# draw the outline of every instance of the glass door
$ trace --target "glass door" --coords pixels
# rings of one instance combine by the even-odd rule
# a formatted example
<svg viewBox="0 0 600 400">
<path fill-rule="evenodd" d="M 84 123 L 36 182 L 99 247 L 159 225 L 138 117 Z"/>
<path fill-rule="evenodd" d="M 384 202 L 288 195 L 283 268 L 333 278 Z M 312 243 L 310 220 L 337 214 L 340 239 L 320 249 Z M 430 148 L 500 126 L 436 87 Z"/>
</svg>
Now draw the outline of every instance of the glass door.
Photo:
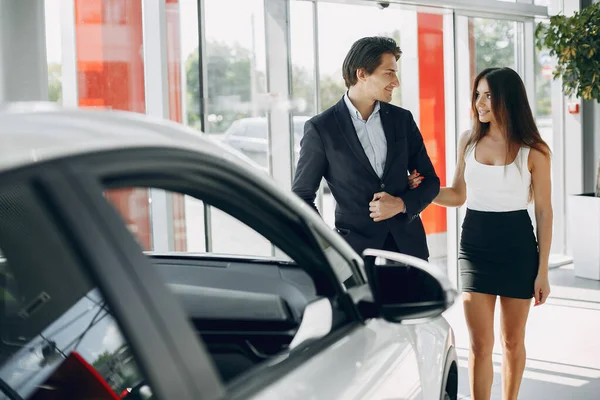
<svg viewBox="0 0 600 400">
<path fill-rule="evenodd" d="M 527 86 L 526 75 L 524 36 L 525 20 L 517 20 L 493 18 L 478 14 L 468 14 L 456 13 L 455 18 L 455 58 L 456 80 L 456 132 L 455 144 L 463 132 L 472 128 L 471 96 L 472 84 L 477 74 L 487 67 L 510 67 L 519 73 Z M 462 223 L 466 209 L 464 205 L 459 209 L 449 210 L 449 224 L 454 223 L 455 229 L 449 236 L 449 252 L 457 255 L 458 251 Z M 450 277 L 458 280 L 458 267 L 456 257 L 449 258 L 449 269 Z"/>
<path fill-rule="evenodd" d="M 291 14 L 292 43 L 304 43 L 311 38 L 315 39 L 315 57 L 303 56 L 297 48 L 292 49 L 292 71 L 295 96 L 294 104 L 306 104 L 307 116 L 324 110 L 339 102 L 346 90 L 341 71 L 343 61 L 352 44 L 363 36 L 385 36 L 395 38 L 403 53 L 398 62 L 400 87 L 395 91 L 391 103 L 409 110 L 412 114 L 421 132 L 430 157 L 444 186 L 447 181 L 447 131 L 454 132 L 454 124 L 449 126 L 447 122 L 454 113 L 453 32 L 453 16 L 451 11 L 439 8 L 392 4 L 388 8 L 380 9 L 375 3 L 343 4 L 336 2 L 317 2 L 313 26 L 308 17 L 311 8 L 301 1 L 293 1 Z M 446 210 L 431 204 L 421 215 L 426 230 L 431 262 L 446 270 L 447 260 L 447 223 Z M 330 192 L 325 188 L 321 210 L 321 214 L 328 224 L 334 225 L 335 202 Z M 317 84 L 308 85 L 313 75 Z M 316 103 L 312 103 L 312 93 L 317 95 Z M 452 142 L 455 136 L 451 134 L 449 138 Z"/>
<path fill-rule="evenodd" d="M 474 79 L 483 69 L 491 67 L 509 67 L 515 70 L 523 77 L 525 68 L 523 64 L 523 22 L 519 21 L 456 15 L 456 60 L 457 82 L 457 97 L 458 101 L 457 108 L 457 135 L 471 128 L 471 87 Z"/>
</svg>

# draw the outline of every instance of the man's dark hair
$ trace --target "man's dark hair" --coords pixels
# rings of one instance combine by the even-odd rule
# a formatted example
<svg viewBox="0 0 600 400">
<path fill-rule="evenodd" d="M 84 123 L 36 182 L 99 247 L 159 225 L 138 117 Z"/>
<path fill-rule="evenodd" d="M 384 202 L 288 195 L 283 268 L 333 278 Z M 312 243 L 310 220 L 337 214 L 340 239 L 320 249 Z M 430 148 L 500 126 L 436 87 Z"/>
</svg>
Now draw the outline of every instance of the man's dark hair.
<svg viewBox="0 0 600 400">
<path fill-rule="evenodd" d="M 385 37 L 366 37 L 358 40 L 354 43 L 345 58 L 342 69 L 343 77 L 347 88 L 349 88 L 357 83 L 357 78 L 356 74 L 358 69 L 364 69 L 368 74 L 372 74 L 381 63 L 381 58 L 382 54 L 391 53 L 398 60 L 402 52 L 396 43 L 394 39 Z"/>
</svg>

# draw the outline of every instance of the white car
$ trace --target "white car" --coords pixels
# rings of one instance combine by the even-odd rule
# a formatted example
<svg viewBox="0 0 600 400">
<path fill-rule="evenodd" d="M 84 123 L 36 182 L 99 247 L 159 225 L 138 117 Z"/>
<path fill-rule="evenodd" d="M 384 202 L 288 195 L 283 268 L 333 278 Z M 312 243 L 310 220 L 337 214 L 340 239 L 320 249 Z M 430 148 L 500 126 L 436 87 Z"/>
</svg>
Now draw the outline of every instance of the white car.
<svg viewBox="0 0 600 400">
<path fill-rule="evenodd" d="M 222 135 L 211 135 L 219 139 L 232 148 L 238 150 L 258 164 L 263 167 L 268 167 L 269 142 L 268 135 L 268 123 L 266 117 L 251 117 L 235 120 Z M 294 149 L 295 159 L 298 159 L 300 147 L 300 143 L 304 130 L 304 124 L 311 118 L 306 116 L 292 116 L 292 134 L 294 138 Z"/>
<path fill-rule="evenodd" d="M 367 249 L 361 258 L 305 204 L 292 193 L 281 189 L 261 172 L 255 172 L 223 146 L 177 123 L 154 120 L 139 114 L 114 111 L 68 110 L 21 105 L 0 110 L 0 399 L 19 400 L 35 398 L 99 398 L 200 400 L 205 399 L 375 399 L 455 400 L 457 396 L 457 363 L 452 330 L 440 314 L 454 303 L 456 292 L 443 274 L 425 262 L 400 254 Z M 163 207 L 176 202 L 185 195 L 185 213 L 195 213 L 187 199 L 198 199 L 241 222 L 226 229 L 251 228 L 287 256 L 259 257 L 230 256 L 211 253 L 143 253 L 144 233 L 139 229 L 150 207 Z M 184 233 L 189 236 L 202 227 L 189 224 Z M 154 220 L 152 226 L 168 225 L 169 221 Z M 156 194 L 148 204 L 147 189 Z M 181 217 L 181 208 L 172 212 Z"/>
</svg>

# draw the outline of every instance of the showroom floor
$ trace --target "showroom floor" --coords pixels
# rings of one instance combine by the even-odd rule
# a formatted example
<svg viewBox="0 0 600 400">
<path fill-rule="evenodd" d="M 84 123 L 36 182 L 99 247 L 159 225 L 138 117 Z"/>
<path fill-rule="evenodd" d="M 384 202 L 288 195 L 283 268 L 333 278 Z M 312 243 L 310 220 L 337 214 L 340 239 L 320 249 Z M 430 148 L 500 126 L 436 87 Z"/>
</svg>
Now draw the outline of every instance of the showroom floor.
<svg viewBox="0 0 600 400">
<path fill-rule="evenodd" d="M 550 270 L 550 276 L 552 293 L 545 306 L 533 308 L 530 313 L 526 339 L 527 357 L 526 368 L 518 400 L 600 400 L 600 282 L 578 278 L 574 276 L 573 264 Z M 455 331 L 459 362 L 459 399 L 471 399 L 468 381 L 468 334 L 462 310 L 462 305 L 459 301 L 444 314 Z M 502 400 L 500 371 L 501 363 L 501 348 L 499 340 L 499 309 L 497 304 L 495 328 L 496 336 L 493 359 L 495 372 L 492 393 L 492 400 Z"/>
</svg>

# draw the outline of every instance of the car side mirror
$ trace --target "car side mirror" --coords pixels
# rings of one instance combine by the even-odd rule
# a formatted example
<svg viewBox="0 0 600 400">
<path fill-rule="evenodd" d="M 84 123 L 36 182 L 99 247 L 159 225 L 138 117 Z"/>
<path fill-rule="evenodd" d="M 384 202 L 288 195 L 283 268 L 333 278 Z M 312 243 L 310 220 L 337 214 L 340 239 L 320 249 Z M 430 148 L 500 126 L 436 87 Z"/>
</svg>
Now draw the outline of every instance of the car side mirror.
<svg viewBox="0 0 600 400">
<path fill-rule="evenodd" d="M 425 261 L 411 256 L 382 250 L 366 249 L 363 253 L 366 272 L 373 298 L 374 306 L 381 317 L 391 322 L 396 322 L 412 320 L 426 320 L 438 317 L 454 303 L 457 297 L 457 292 L 443 273 Z"/>
</svg>

